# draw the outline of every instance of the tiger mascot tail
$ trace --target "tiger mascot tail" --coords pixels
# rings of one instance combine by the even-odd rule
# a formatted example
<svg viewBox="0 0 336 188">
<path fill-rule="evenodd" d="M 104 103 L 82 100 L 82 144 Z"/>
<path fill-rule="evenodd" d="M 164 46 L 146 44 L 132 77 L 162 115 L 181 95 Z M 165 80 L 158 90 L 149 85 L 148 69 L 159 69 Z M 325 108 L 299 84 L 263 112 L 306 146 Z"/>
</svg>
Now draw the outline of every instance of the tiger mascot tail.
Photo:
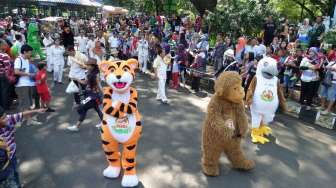
<svg viewBox="0 0 336 188">
<path fill-rule="evenodd" d="M 137 104 L 138 99 L 137 92 L 131 85 L 135 77 L 135 70 L 139 63 L 134 59 L 130 59 L 126 61 L 104 61 L 98 66 L 104 75 L 108 87 L 104 87 L 103 111 L 104 115 L 103 120 L 103 124 L 101 132 L 102 145 L 109 165 L 103 172 L 103 176 L 110 178 L 118 178 L 122 167 L 124 171 L 122 182 L 122 187 L 132 187 L 137 186 L 139 181 L 136 172 L 136 153 L 137 143 L 140 137 L 142 129 L 141 118 Z M 122 144 L 122 155 L 119 151 L 119 144 Z"/>
</svg>

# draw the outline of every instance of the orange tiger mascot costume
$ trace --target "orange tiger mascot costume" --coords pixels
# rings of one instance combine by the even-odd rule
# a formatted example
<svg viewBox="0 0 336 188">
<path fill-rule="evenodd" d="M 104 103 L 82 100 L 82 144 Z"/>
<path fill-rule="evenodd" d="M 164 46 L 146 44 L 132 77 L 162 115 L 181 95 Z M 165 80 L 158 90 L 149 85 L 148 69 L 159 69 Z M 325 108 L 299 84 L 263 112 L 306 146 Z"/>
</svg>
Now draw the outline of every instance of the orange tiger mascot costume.
<svg viewBox="0 0 336 188">
<path fill-rule="evenodd" d="M 109 166 L 103 171 L 103 175 L 108 178 L 116 178 L 120 176 L 121 165 L 125 173 L 122 179 L 122 187 L 132 187 L 137 186 L 139 181 L 136 172 L 136 159 L 135 161 L 137 143 L 142 131 L 141 118 L 137 108 L 137 92 L 131 85 L 135 77 L 135 70 L 139 63 L 134 59 L 130 59 L 126 61 L 104 61 L 99 65 L 100 71 L 104 74 L 106 82 L 109 86 L 104 88 L 103 111 L 104 115 L 103 120 L 103 124 L 101 134 L 102 144 Z M 119 144 L 122 144 L 123 148 L 122 154 L 120 157 Z"/>
</svg>

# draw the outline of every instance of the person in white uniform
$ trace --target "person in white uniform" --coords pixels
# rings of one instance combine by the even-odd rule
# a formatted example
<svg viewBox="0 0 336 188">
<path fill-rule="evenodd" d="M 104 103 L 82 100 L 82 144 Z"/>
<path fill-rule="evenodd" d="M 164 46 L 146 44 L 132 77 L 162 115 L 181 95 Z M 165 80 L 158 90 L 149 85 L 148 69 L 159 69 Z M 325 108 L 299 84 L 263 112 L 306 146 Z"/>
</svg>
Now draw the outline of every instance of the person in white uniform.
<svg viewBox="0 0 336 188">
<path fill-rule="evenodd" d="M 94 57 L 94 53 L 93 51 L 95 47 L 94 35 L 91 33 L 87 36 L 89 37 L 88 40 L 86 48 L 87 48 L 88 53 L 88 57 L 89 57 L 93 58 Z"/>
<path fill-rule="evenodd" d="M 87 49 L 88 39 L 85 35 L 84 31 L 80 31 L 80 37 L 79 35 L 76 39 L 78 43 L 78 48 L 79 52 L 81 52 L 83 54 L 87 55 L 88 53 Z"/>
<path fill-rule="evenodd" d="M 110 36 L 108 41 L 112 52 L 112 50 L 117 50 L 117 49 L 119 46 L 119 41 L 118 39 L 113 32 L 112 32 Z"/>
<path fill-rule="evenodd" d="M 60 45 L 60 38 L 56 38 L 55 40 L 55 44 L 51 47 L 51 52 L 53 64 L 54 73 L 53 74 L 53 78 L 55 83 L 63 84 L 62 80 L 64 64 L 65 64 L 64 58 L 64 54 L 65 50 L 63 46 Z"/>
<path fill-rule="evenodd" d="M 45 33 L 45 36 L 43 40 L 43 44 L 46 49 L 47 61 L 47 70 L 48 72 L 52 72 L 53 70 L 53 64 L 52 59 L 51 48 L 54 43 L 54 41 L 50 35 L 49 33 Z"/>
<path fill-rule="evenodd" d="M 145 38 L 143 34 L 141 34 L 141 38 L 138 42 L 137 46 L 138 59 L 140 67 L 140 69 L 144 74 L 147 70 L 147 64 L 149 52 L 149 44 L 147 40 Z"/>
<path fill-rule="evenodd" d="M 161 49 L 163 48 L 158 48 L 157 52 L 158 54 L 155 60 L 154 61 L 153 67 L 155 71 L 155 77 L 158 78 L 158 88 L 156 100 L 160 100 L 164 103 L 168 103 L 168 101 L 165 92 L 165 87 L 167 76 L 167 69 L 168 65 L 164 62 L 163 58 L 165 57 L 165 52 Z"/>
</svg>

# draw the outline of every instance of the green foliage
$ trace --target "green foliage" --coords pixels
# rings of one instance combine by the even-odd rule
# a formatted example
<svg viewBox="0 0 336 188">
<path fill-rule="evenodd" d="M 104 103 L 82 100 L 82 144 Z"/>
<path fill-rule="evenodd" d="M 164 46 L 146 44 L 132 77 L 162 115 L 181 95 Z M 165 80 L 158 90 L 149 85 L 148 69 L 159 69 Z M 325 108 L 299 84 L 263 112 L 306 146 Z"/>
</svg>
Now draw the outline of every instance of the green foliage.
<svg viewBox="0 0 336 188">
<path fill-rule="evenodd" d="M 266 17 L 273 14 L 273 17 L 279 17 L 274 10 L 271 3 L 266 3 L 262 1 L 254 0 L 228 0 L 228 2 L 222 2 L 218 4 L 216 10 L 210 15 L 211 31 L 217 33 L 222 33 L 231 34 L 232 37 L 236 38 L 242 35 L 254 36 L 259 35 L 262 29 Z"/>
<path fill-rule="evenodd" d="M 325 43 L 330 44 L 336 44 L 336 28 L 332 28 L 334 29 L 330 29 L 325 35 L 323 39 Z"/>
<path fill-rule="evenodd" d="M 271 0 L 271 1 L 275 6 L 276 10 L 283 16 L 286 16 L 289 20 L 297 22 L 302 20 L 303 18 L 307 17 L 312 19 L 317 16 L 328 15 L 332 15 L 334 6 L 335 6 L 335 1 L 333 0 Z"/>
</svg>

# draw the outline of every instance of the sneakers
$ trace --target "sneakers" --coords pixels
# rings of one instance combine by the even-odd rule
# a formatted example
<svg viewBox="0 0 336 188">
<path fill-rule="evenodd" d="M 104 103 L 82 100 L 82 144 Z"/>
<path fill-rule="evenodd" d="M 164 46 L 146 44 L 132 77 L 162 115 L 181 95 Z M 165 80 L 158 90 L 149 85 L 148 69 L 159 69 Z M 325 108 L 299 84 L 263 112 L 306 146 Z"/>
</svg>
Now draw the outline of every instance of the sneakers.
<svg viewBox="0 0 336 188">
<path fill-rule="evenodd" d="M 34 119 L 30 118 L 32 119 L 28 119 L 26 123 L 28 125 L 34 126 L 38 125 L 42 125 L 42 122 L 37 121 L 39 120 Z"/>
<path fill-rule="evenodd" d="M 165 104 L 169 104 L 169 101 L 166 99 L 161 101 L 163 102 L 161 103 Z"/>
<path fill-rule="evenodd" d="M 78 126 L 76 125 L 71 126 L 67 127 L 67 131 L 68 130 L 72 132 L 78 132 L 79 130 Z"/>
<path fill-rule="evenodd" d="M 45 111 L 48 112 L 55 112 L 55 110 L 51 108 L 49 108 Z"/>
</svg>

